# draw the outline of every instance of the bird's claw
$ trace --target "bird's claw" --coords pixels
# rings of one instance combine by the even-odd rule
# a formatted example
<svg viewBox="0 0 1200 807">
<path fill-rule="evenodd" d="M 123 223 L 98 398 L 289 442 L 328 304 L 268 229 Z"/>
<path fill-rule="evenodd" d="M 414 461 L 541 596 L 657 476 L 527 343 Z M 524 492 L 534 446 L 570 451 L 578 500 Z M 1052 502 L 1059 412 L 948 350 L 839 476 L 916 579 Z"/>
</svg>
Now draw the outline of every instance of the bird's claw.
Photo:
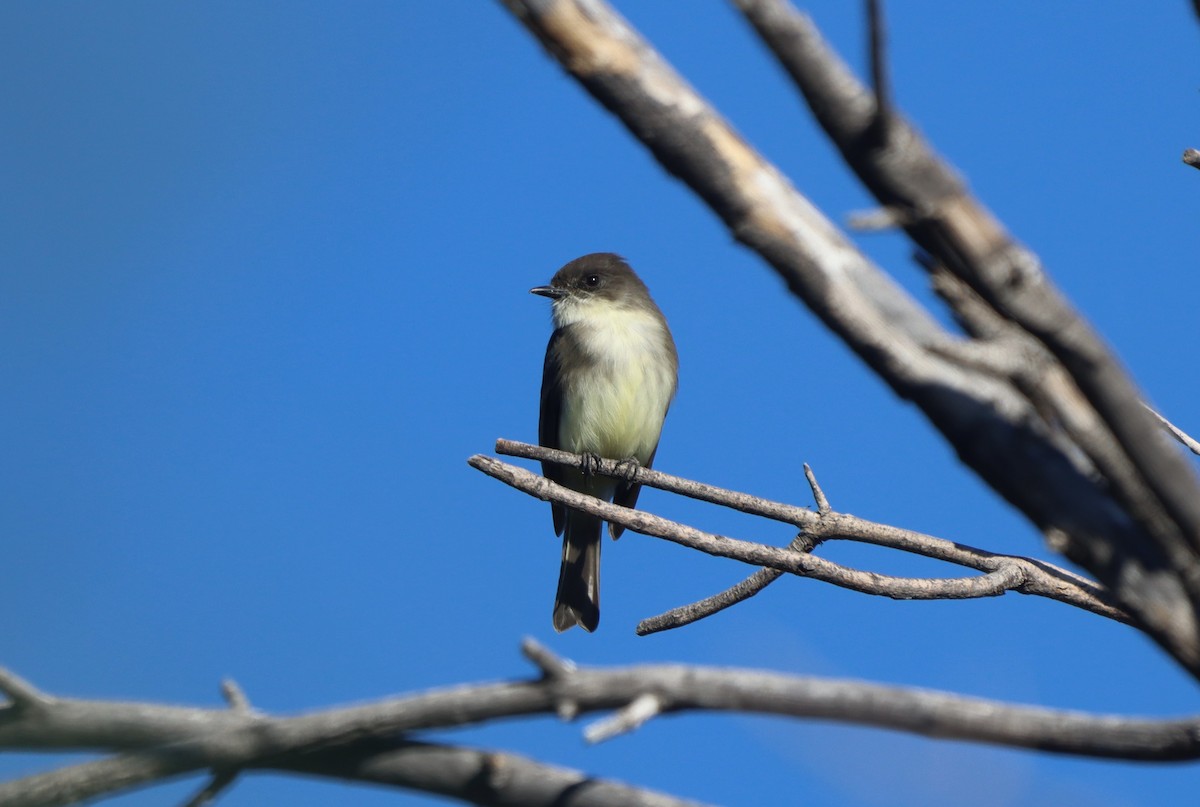
<svg viewBox="0 0 1200 807">
<path fill-rule="evenodd" d="M 627 482 L 633 482 L 638 472 L 642 466 L 639 460 L 635 457 L 630 456 L 622 460 L 617 463 L 616 470 Z"/>
<path fill-rule="evenodd" d="M 590 476 L 595 475 L 599 467 L 601 460 L 600 456 L 593 452 L 586 452 L 582 454 L 581 470 L 585 476 Z"/>
</svg>

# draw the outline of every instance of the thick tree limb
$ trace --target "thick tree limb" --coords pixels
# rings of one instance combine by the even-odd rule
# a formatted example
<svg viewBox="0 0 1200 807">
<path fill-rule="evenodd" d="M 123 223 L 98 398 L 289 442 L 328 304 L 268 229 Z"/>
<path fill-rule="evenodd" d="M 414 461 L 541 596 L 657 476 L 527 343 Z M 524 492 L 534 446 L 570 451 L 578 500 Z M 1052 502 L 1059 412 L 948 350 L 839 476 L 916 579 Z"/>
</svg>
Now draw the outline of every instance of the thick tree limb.
<svg viewBox="0 0 1200 807">
<path fill-rule="evenodd" d="M 128 753 L 0 784 L 0 802 L 8 807 L 45 807 L 68 804 L 199 770 L 287 770 L 412 787 L 480 804 L 557 804 L 564 794 L 592 788 L 589 779 L 513 756 L 411 742 L 401 735 L 417 730 L 468 725 L 514 716 L 554 713 L 565 698 L 582 714 L 617 710 L 617 717 L 592 731 L 603 736 L 633 729 L 655 716 L 692 711 L 726 711 L 836 720 L 920 734 L 1092 757 L 1161 761 L 1200 759 L 1200 716 L 1161 720 L 1089 715 L 914 689 L 737 669 L 679 665 L 646 665 L 604 670 L 551 661 L 547 650 L 526 639 L 524 652 L 555 673 L 527 681 L 467 685 L 295 717 L 272 717 L 225 709 L 184 708 L 137 703 L 121 704 L 65 698 L 47 699 L 41 717 L 11 704 L 0 713 L 2 747 L 130 749 Z M 599 783 L 594 804 L 680 804 L 643 790 L 621 795 L 620 786 Z M 597 797 L 606 787 L 612 799 Z M 173 738 L 162 745 L 152 738 Z"/>
<path fill-rule="evenodd" d="M 890 132 L 886 145 L 879 145 L 871 135 L 879 125 L 872 95 L 827 48 L 810 20 L 783 0 L 734 0 L 792 77 L 814 114 L 859 177 L 883 205 L 922 213 L 904 227 L 916 243 L 980 294 L 998 312 L 1039 341 L 1062 364 L 1096 416 L 1078 413 L 1077 397 L 1051 398 L 1062 411 L 1073 412 L 1062 423 L 1105 476 L 1118 499 L 1158 544 L 1164 556 L 1183 574 L 1176 576 L 1189 595 L 1191 609 L 1182 608 L 1155 630 L 1195 634 L 1195 611 L 1200 604 L 1200 489 L 1189 466 L 1158 439 L 1154 423 L 1143 410 L 1139 393 L 1107 346 L 1045 275 L 1036 256 L 1013 240 L 991 213 L 971 195 L 954 171 L 890 105 L 886 117 Z M 1158 599 L 1148 591 L 1135 591 L 1130 604 L 1132 608 L 1161 623 Z M 1103 578 L 1119 575 L 1119 568 L 1104 574 L 1098 557 L 1079 559 Z"/>
<path fill-rule="evenodd" d="M 343 745 L 286 754 L 275 759 L 246 763 L 249 768 L 389 786 L 438 795 L 468 803 L 500 807 L 559 807 L 564 804 L 585 807 L 704 807 L 698 802 L 593 776 L 582 772 L 537 761 L 517 754 L 434 743 L 373 737 Z M 76 775 L 69 769 L 0 785 L 0 794 L 6 807 L 46 807 L 77 802 L 68 788 Z M 207 804 L 234 778 L 220 774 L 187 803 L 189 807 Z M 116 794 L 123 788 L 114 776 L 109 789 L 101 790 L 104 783 L 96 781 L 92 797 Z"/>
<path fill-rule="evenodd" d="M 612 520 L 632 531 L 663 538 L 707 553 L 815 579 L 870 594 L 907 599 L 934 599 L 994 596 L 1008 590 L 1054 599 L 1118 621 L 1129 621 L 1102 586 L 1049 563 L 1016 556 L 1001 555 L 927 535 L 869 521 L 828 509 L 817 512 L 677 477 L 653 469 L 637 468 L 632 479 L 642 484 L 790 524 L 800 529 L 808 547 L 827 540 L 851 540 L 878 545 L 964 566 L 984 573 L 981 577 L 949 579 L 899 578 L 851 569 L 807 553 L 799 543 L 784 549 L 714 535 L 640 511 L 617 506 L 554 484 L 538 474 L 477 454 L 468 463 L 485 473 L 542 500 L 552 500 Z M 581 455 L 500 439 L 495 446 L 500 453 L 582 467 Z M 595 472 L 616 477 L 629 473 L 618 461 L 601 460 Z M 763 575 L 745 584 L 751 589 L 741 599 L 753 594 L 769 581 Z"/>
<path fill-rule="evenodd" d="M 880 118 L 873 96 L 825 46 L 811 21 L 783 0 L 734 0 L 787 70 L 818 120 L 863 182 L 884 205 L 922 212 L 922 216 L 905 227 L 915 242 L 976 289 L 993 307 L 1034 336 L 1062 362 L 1120 443 L 1122 450 L 1144 478 L 1128 494 L 1135 506 L 1148 493 L 1159 499 L 1174 519 L 1176 538 L 1183 537 L 1200 550 L 1200 499 L 1192 470 L 1173 453 L 1163 450 L 1152 424 L 1141 408 L 1138 393 L 1105 344 L 1047 278 L 1034 254 L 1015 242 L 998 221 L 970 194 L 955 172 L 889 104 L 886 119 L 891 132 L 885 145 L 866 136 Z M 1150 513 L 1147 519 L 1166 519 L 1168 515 Z M 872 32 L 881 25 L 872 14 Z"/>
<path fill-rule="evenodd" d="M 945 348 L 956 341 L 867 259 L 772 166 L 754 151 L 633 29 L 601 0 L 502 0 L 566 70 L 628 127 L 669 171 L 687 183 L 723 219 L 737 239 L 763 256 L 799 297 L 900 395 L 915 402 L 975 471 L 1033 521 L 1052 543 L 1105 581 L 1136 622 L 1195 674 L 1200 674 L 1200 622 L 1196 617 L 1200 577 L 1190 531 L 1200 502 L 1190 471 L 1164 449 L 1134 395 L 1134 412 L 1128 406 L 1131 387 L 1102 345 L 1049 285 L 1032 255 L 1016 246 L 986 212 L 970 204 L 958 180 L 931 157 L 912 171 L 908 158 L 927 152 L 907 149 L 906 127 L 891 126 L 877 161 L 901 160 L 904 173 L 879 173 L 880 181 L 899 179 L 886 193 L 872 188 L 881 200 L 896 199 L 918 219 L 938 217 L 917 239 L 1007 319 L 1028 329 L 1080 387 L 1052 397 L 1062 407 L 1085 405 L 1074 417 L 1047 419 L 1014 380 L 963 361 Z M 873 100 L 824 45 L 809 22 L 779 3 L 739 2 L 745 11 L 781 9 L 806 23 L 804 57 L 822 69 L 830 100 L 821 115 L 844 117 L 851 127 L 869 127 L 875 119 Z M 967 258 L 984 261 L 973 275 L 961 266 Z M 946 221 L 960 228 L 934 239 L 926 234 L 946 230 Z M 923 208 L 921 200 L 933 200 L 943 207 Z M 779 51 L 798 44 L 785 38 Z M 1039 304 L 1042 288 L 1052 299 Z M 1131 424 L 1113 424 L 1129 414 Z M 1136 444 L 1144 438 L 1158 448 Z M 920 180 L 919 190 L 904 183 Z"/>
</svg>

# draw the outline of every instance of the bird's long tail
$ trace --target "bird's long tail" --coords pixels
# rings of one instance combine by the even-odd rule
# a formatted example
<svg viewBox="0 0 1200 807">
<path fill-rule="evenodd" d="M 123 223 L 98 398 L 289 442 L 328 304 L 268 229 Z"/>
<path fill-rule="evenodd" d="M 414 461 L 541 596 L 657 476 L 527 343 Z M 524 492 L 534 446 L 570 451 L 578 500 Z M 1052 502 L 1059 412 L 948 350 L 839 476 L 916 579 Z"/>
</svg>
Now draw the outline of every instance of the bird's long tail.
<svg viewBox="0 0 1200 807">
<path fill-rule="evenodd" d="M 556 631 L 562 632 L 577 624 L 589 632 L 595 631 L 599 621 L 599 572 L 602 520 L 584 513 L 568 510 L 564 533 L 562 561 L 553 615 L 553 625 Z"/>
</svg>

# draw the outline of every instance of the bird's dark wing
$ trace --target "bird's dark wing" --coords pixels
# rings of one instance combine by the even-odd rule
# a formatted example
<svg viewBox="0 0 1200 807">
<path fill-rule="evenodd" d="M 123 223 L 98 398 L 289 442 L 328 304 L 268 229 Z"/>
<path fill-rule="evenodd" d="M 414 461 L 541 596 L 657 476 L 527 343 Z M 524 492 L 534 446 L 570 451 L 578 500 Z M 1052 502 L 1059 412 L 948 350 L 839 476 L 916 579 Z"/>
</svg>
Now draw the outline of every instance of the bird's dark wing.
<svg viewBox="0 0 1200 807">
<path fill-rule="evenodd" d="M 559 449 L 559 430 L 563 392 L 561 360 L 566 338 L 565 329 L 555 329 L 548 343 L 545 356 L 540 399 L 539 432 L 539 442 L 542 446 Z M 561 535 L 565 525 L 566 509 L 562 504 L 551 502 L 553 522 L 556 535 Z M 563 484 L 563 466 L 548 462 L 542 462 L 543 475 L 558 484 Z"/>
</svg>

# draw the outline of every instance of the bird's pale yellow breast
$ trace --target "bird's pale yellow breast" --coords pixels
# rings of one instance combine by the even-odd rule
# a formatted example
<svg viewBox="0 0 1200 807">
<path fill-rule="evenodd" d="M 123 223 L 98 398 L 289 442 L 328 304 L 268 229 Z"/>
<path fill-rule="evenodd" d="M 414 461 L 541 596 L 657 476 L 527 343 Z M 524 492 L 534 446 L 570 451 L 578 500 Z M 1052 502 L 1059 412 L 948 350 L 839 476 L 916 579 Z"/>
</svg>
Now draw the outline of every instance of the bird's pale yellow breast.
<svg viewBox="0 0 1200 807">
<path fill-rule="evenodd" d="M 580 330 L 579 343 L 589 359 L 587 371 L 574 374 L 565 388 L 559 433 L 562 448 L 578 452 L 593 452 L 607 458 L 620 459 L 635 457 L 642 463 L 648 462 L 658 441 L 664 417 L 675 389 L 675 374 L 662 322 L 654 313 L 644 309 L 593 303 L 577 302 L 563 311 L 560 324 L 571 324 Z"/>
</svg>

